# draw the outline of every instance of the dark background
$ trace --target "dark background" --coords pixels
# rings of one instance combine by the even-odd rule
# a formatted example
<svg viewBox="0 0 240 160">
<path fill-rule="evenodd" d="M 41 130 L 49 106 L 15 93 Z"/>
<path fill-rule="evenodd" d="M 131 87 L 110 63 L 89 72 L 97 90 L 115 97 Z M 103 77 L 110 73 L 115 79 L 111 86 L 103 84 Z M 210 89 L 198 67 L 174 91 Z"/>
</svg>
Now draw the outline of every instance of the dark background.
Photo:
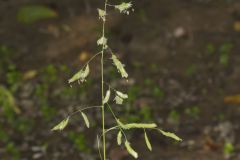
<svg viewBox="0 0 240 160">
<path fill-rule="evenodd" d="M 239 136 L 240 108 L 240 57 L 239 53 L 240 19 L 240 2 L 236 0 L 138 0 L 133 2 L 135 10 L 128 15 L 124 15 L 113 9 L 109 12 L 107 24 L 107 33 L 109 45 L 124 63 L 130 76 L 128 82 L 122 80 L 108 58 L 106 60 L 105 71 L 106 81 L 129 95 L 129 100 L 122 106 L 112 105 L 115 112 L 125 122 L 156 122 L 162 129 L 173 132 L 185 140 L 178 144 L 174 140 L 164 137 L 156 131 L 148 132 L 153 148 L 152 152 L 147 151 L 142 130 L 128 132 L 129 140 L 140 155 L 139 159 L 156 160 L 211 160 L 240 159 L 240 141 Z M 0 0 L 0 160 L 30 160 L 34 159 L 49 160 L 77 160 L 81 159 L 88 160 L 98 159 L 96 135 L 101 132 L 101 110 L 91 110 L 86 112 L 91 122 L 91 128 L 87 130 L 80 115 L 72 117 L 71 121 L 63 132 L 50 132 L 51 128 L 69 114 L 83 107 L 91 105 L 100 105 L 100 64 L 99 58 L 90 64 L 91 73 L 86 83 L 80 85 L 74 84 L 70 87 L 67 81 L 71 75 L 79 70 L 89 58 L 99 51 L 96 42 L 101 33 L 101 22 L 98 17 L 96 8 L 103 8 L 103 1 L 96 0 Z M 19 20 L 18 15 L 21 8 L 32 5 L 43 5 L 57 14 L 56 18 L 49 18 L 27 24 Z M 116 133 L 112 132 L 107 136 L 108 156 L 111 160 L 118 160 L 133 159 L 128 157 L 124 148 L 116 146 Z M 107 128 L 115 124 L 110 113 L 106 113 Z M 117 4 L 121 1 L 110 1 L 111 4 Z"/>
</svg>

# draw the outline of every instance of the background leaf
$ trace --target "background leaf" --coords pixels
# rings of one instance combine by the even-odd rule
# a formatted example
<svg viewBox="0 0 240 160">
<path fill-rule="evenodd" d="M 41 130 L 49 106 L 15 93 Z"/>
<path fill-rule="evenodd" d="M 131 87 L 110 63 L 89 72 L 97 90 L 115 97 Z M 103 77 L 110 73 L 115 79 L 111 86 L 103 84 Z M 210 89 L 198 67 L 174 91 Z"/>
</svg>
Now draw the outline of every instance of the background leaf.
<svg viewBox="0 0 240 160">
<path fill-rule="evenodd" d="M 4 106 L 3 107 L 3 110 L 7 111 L 9 109 L 13 110 L 14 112 L 19 114 L 21 112 L 19 108 L 16 104 L 16 103 L 15 99 L 13 95 L 10 91 L 11 90 L 9 90 L 3 86 L 0 85 L 0 107 Z"/>
<path fill-rule="evenodd" d="M 31 5 L 29 6 L 25 6 L 19 9 L 18 13 L 17 14 L 17 18 L 19 22 L 23 23 L 28 24 L 36 22 L 40 20 L 52 18 L 54 18 L 58 16 L 56 12 L 56 11 L 53 10 L 45 6 L 37 5 Z"/>
</svg>

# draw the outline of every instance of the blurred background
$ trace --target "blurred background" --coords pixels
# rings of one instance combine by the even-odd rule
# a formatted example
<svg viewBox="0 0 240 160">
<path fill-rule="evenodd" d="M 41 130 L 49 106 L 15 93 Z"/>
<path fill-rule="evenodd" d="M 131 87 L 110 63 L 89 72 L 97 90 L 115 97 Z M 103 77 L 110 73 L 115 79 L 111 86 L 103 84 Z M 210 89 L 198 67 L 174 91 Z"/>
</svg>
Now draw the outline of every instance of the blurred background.
<svg viewBox="0 0 240 160">
<path fill-rule="evenodd" d="M 109 12 L 109 20 L 107 24 L 107 35 L 109 39 L 109 45 L 124 63 L 130 76 L 128 82 L 122 80 L 109 59 L 106 59 L 105 71 L 106 81 L 122 91 L 128 93 L 130 99 L 121 106 L 112 105 L 116 113 L 123 121 L 134 122 L 157 122 L 161 128 L 175 133 L 185 140 L 181 143 L 177 143 L 171 139 L 164 137 L 157 132 L 148 132 L 153 148 L 152 153 L 147 150 L 144 140 L 144 135 L 142 131 L 134 131 L 128 132 L 129 139 L 140 155 L 139 159 L 156 160 L 209 160 L 240 159 L 240 85 L 240 57 L 239 53 L 240 19 L 240 2 L 236 0 L 138 0 L 133 2 L 135 11 L 131 12 L 129 16 L 120 14 L 114 9 Z M 83 107 L 100 104 L 100 68 L 99 59 L 94 61 L 90 65 L 91 73 L 86 83 L 81 85 L 75 84 L 71 87 L 66 81 L 85 64 L 93 55 L 99 51 L 96 42 L 101 32 L 101 22 L 98 17 L 96 8 L 103 8 L 103 1 L 92 0 L 0 0 L 0 160 L 80 160 L 98 160 L 98 156 L 96 134 L 101 131 L 100 124 L 101 115 L 99 110 L 91 110 L 86 112 L 91 122 L 91 128 L 87 130 L 80 115 L 74 116 L 67 127 L 63 132 L 50 132 L 51 128 L 69 114 Z M 116 132 L 111 132 L 107 137 L 108 155 L 111 160 L 126 160 L 131 159 L 123 148 L 119 148 L 116 143 Z M 106 116 L 107 127 L 111 127 L 114 122 L 109 112 Z M 108 3 L 119 4 L 120 0 L 115 0 Z"/>
</svg>

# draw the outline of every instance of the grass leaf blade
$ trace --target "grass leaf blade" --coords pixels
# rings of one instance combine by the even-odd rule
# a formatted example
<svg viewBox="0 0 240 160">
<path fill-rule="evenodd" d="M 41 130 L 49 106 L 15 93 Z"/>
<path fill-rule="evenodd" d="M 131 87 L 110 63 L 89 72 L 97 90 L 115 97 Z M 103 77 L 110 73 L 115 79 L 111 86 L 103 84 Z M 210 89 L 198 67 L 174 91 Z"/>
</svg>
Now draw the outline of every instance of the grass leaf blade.
<svg viewBox="0 0 240 160">
<path fill-rule="evenodd" d="M 152 151 L 152 147 L 148 137 L 146 131 L 144 131 L 144 136 L 146 144 L 149 150 Z"/>
<path fill-rule="evenodd" d="M 117 144 L 120 145 L 122 144 L 122 133 L 123 132 L 119 131 L 117 137 Z"/>
<path fill-rule="evenodd" d="M 176 134 L 170 132 L 166 132 L 160 129 L 159 128 L 160 133 L 167 137 L 169 137 L 177 141 L 182 141 L 181 137 L 180 139 Z"/>
<path fill-rule="evenodd" d="M 103 104 L 106 104 L 109 100 L 111 93 L 110 88 L 106 93 L 106 95 L 104 99 Z"/>
<path fill-rule="evenodd" d="M 81 112 L 81 114 L 88 129 L 89 127 L 90 129 L 90 124 L 88 119 L 85 113 L 83 112 Z"/>
<path fill-rule="evenodd" d="M 69 121 L 69 117 L 68 117 L 62 121 L 50 130 L 53 131 L 60 130 L 60 131 L 64 129 L 67 125 Z"/>
<path fill-rule="evenodd" d="M 136 160 L 138 157 L 138 153 L 133 149 L 128 141 L 125 141 L 125 146 L 129 154 L 132 155 Z"/>
<path fill-rule="evenodd" d="M 120 73 L 123 79 L 124 78 L 128 78 L 128 74 L 125 69 L 123 64 L 120 62 L 116 56 L 116 55 L 113 54 L 112 57 L 113 62 L 117 69 Z"/>
</svg>

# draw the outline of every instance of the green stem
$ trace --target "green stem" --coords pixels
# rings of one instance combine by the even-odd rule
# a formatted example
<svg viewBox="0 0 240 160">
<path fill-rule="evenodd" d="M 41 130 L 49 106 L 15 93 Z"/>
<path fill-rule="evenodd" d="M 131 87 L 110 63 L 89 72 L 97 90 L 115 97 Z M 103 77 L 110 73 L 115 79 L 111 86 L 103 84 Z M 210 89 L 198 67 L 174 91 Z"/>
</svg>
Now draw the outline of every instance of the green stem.
<svg viewBox="0 0 240 160">
<path fill-rule="evenodd" d="M 86 107 L 82 109 L 80 109 L 70 114 L 69 117 L 71 117 L 78 113 L 83 111 L 86 110 L 94 108 L 101 108 L 103 106 L 88 106 L 90 107 Z"/>
<path fill-rule="evenodd" d="M 102 46 L 101 57 L 101 80 L 102 78 L 101 83 L 101 88 L 102 104 L 102 129 L 103 139 L 102 137 L 103 143 L 103 160 L 106 160 L 106 144 L 105 127 L 105 115 L 104 98 L 104 73 L 103 75 L 104 71 L 104 64 L 103 59 L 104 61 L 104 55 L 105 45 Z M 105 37 L 105 20 L 103 20 L 102 29 L 102 37 Z M 107 4 L 108 0 L 105 0 L 104 9 L 105 13 L 107 13 Z"/>
<path fill-rule="evenodd" d="M 115 120 L 117 123 L 118 119 L 113 111 L 111 107 L 108 103 L 106 103 Z M 123 129 L 118 125 L 119 130 L 122 132 L 126 140 L 127 140 L 127 137 Z"/>
</svg>

